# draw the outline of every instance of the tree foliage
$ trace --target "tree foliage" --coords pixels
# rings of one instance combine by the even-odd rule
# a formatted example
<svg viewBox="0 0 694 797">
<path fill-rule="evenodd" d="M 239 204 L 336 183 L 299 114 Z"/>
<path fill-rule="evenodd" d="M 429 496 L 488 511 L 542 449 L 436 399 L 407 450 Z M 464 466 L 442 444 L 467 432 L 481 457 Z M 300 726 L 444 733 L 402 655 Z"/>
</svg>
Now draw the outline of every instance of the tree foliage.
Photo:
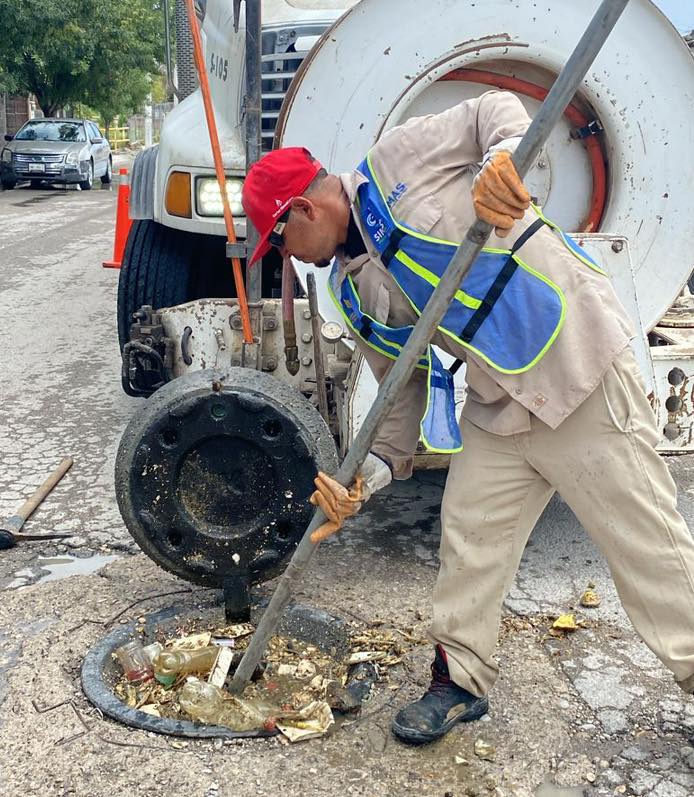
<svg viewBox="0 0 694 797">
<path fill-rule="evenodd" d="M 151 80 L 163 58 L 163 19 L 158 10 L 158 4 L 145 0 L 99 0 L 99 11 L 102 16 L 100 27 L 108 30 L 110 35 L 102 37 L 96 43 L 95 54 L 84 100 L 98 111 L 107 127 L 118 114 L 138 111 L 151 89 Z"/>
<path fill-rule="evenodd" d="M 0 87 L 4 81 L 7 90 L 34 94 L 44 114 L 49 117 L 68 103 L 82 102 L 88 104 L 107 118 L 137 109 L 148 92 L 148 76 L 156 72 L 162 59 L 163 27 L 158 1 L 152 0 L 0 0 Z"/>
</svg>

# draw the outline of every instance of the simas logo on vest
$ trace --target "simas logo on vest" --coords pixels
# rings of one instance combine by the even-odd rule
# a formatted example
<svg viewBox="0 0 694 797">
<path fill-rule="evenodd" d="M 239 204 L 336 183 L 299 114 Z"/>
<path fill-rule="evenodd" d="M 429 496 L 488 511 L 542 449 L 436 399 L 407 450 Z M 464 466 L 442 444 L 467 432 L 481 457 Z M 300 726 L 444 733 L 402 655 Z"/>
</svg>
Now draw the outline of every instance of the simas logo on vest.
<svg viewBox="0 0 694 797">
<path fill-rule="evenodd" d="M 403 183 L 397 183 L 392 192 L 388 196 L 386 201 L 388 208 L 392 208 L 392 207 L 402 196 L 407 190 L 407 185 Z"/>
<path fill-rule="evenodd" d="M 386 226 L 383 220 L 373 212 L 368 212 L 366 215 L 366 223 L 369 228 L 371 228 L 371 234 L 376 244 L 378 244 L 386 237 Z"/>
</svg>

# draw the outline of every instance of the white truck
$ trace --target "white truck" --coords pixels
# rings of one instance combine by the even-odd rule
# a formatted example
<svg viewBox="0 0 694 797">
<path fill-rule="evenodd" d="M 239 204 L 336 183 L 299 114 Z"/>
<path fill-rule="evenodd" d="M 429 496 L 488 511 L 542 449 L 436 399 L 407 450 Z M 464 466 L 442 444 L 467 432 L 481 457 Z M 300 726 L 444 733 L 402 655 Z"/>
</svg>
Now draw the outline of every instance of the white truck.
<svg viewBox="0 0 694 797">
<path fill-rule="evenodd" d="M 215 546 L 221 540 L 237 540 L 249 583 L 275 571 L 304 531 L 298 502 L 292 506 L 299 522 L 290 528 L 290 510 L 274 508 L 284 519 L 284 536 L 269 529 L 263 497 L 224 532 L 216 507 L 248 487 L 226 455 L 230 439 L 257 425 L 256 441 L 239 443 L 238 458 L 251 462 L 265 493 L 280 491 L 280 480 L 268 487 L 274 448 L 282 438 L 282 412 L 270 420 L 261 404 L 246 398 L 223 407 L 213 402 L 227 390 L 212 373 L 232 373 L 230 379 L 243 393 L 241 325 L 225 248 L 226 238 L 200 94 L 197 90 L 176 107 L 164 124 L 160 145 L 139 155 L 132 174 L 131 215 L 134 219 L 119 285 L 119 330 L 124 357 L 123 386 L 132 395 L 155 394 L 125 437 L 117 471 L 119 499 L 127 525 L 149 554 L 171 570 L 201 583 L 221 583 L 230 577 Z M 632 0 L 526 181 L 546 213 L 577 239 L 608 271 L 639 333 L 634 341 L 666 452 L 693 451 L 694 365 L 690 296 L 680 296 L 694 267 L 694 199 L 690 177 L 694 139 L 694 59 L 681 36 L 650 0 Z M 599 0 L 484 0 L 362 0 L 358 3 L 303 0 L 262 2 L 262 134 L 264 146 L 305 145 L 332 173 L 352 169 L 384 131 L 412 116 L 438 111 L 496 86 L 517 93 L 532 116 L 597 7 Z M 298 354 L 291 365 L 283 354 L 280 259 L 272 252 L 262 263 L 262 283 L 250 291 L 252 322 L 260 344 L 259 371 L 250 380 L 261 394 L 281 385 L 279 405 L 293 403 L 285 389 L 317 406 L 318 391 L 326 387 L 330 431 L 344 454 L 374 400 L 376 385 L 325 292 L 325 274 L 316 274 L 322 329 L 318 347 L 304 290 L 307 265 L 294 262 L 300 285 L 294 304 Z M 206 54 L 237 234 L 243 242 L 247 230 L 239 198 L 244 174 L 244 14 L 235 31 L 233 0 L 207 0 L 203 24 Z M 168 453 L 180 447 L 170 472 L 187 475 L 184 486 L 173 475 L 166 494 L 188 497 L 159 518 L 146 509 L 151 490 L 136 501 L 132 473 L 147 474 L 157 446 Z M 171 421 L 194 394 L 209 409 L 188 409 L 188 435 L 194 418 L 205 418 L 198 441 L 183 444 L 184 431 Z M 306 442 L 310 436 L 321 442 L 328 426 L 299 430 L 290 409 L 293 440 L 302 439 L 297 463 L 309 448 L 316 464 L 326 455 Z M 209 412 L 225 424 L 242 415 L 218 449 L 209 443 Z M 214 486 L 204 511 L 190 496 L 195 478 Z M 281 486 L 289 502 L 308 495 L 310 480 L 294 487 Z M 445 457 L 420 454 L 419 464 L 445 465 Z M 316 380 L 316 357 L 324 366 L 325 382 Z M 241 544 L 250 522 L 256 536 Z M 294 467 L 291 453 L 282 467 Z"/>
<path fill-rule="evenodd" d="M 195 84 L 194 75 L 181 73 L 193 69 L 184 25 L 179 25 L 179 85 L 185 85 L 184 97 L 166 117 L 158 145 L 140 152 L 133 166 L 130 182 L 130 217 L 134 220 L 121 277 L 119 299 L 119 334 L 121 347 L 128 341 L 131 316 L 143 304 L 157 308 L 177 305 L 192 299 L 234 295 L 230 266 L 225 255 L 226 234 L 200 90 L 187 94 Z M 202 20 L 205 55 L 237 238 L 246 239 L 246 221 L 239 199 L 246 168 L 245 115 L 245 73 L 246 43 L 243 6 L 235 30 L 235 0 L 198 0 L 196 7 Z M 306 54 L 339 15 L 357 0 L 262 0 L 262 107 L 261 134 L 263 151 L 271 148 L 283 99 Z M 267 259 L 263 269 L 264 296 L 279 296 L 278 263 Z M 179 11 L 185 5 L 178 0 Z"/>
</svg>

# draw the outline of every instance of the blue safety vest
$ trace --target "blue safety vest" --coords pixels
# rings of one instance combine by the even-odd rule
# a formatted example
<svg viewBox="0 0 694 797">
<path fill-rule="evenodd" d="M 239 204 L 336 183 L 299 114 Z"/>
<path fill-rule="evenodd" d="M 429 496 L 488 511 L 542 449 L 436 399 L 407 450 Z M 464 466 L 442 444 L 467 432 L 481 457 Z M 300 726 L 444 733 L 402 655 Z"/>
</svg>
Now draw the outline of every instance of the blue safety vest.
<svg viewBox="0 0 694 797">
<path fill-rule="evenodd" d="M 519 258 L 517 251 L 542 226 L 547 225 L 557 233 L 567 248 L 579 261 L 604 275 L 604 271 L 568 236 L 534 207 L 539 218 L 516 240 L 511 249 L 484 248 L 465 276 L 438 329 L 442 333 L 502 373 L 517 374 L 525 372 L 542 359 L 557 337 L 565 320 L 566 301 L 560 287 Z M 357 168 L 369 180 L 358 187 L 357 202 L 363 229 L 369 236 L 381 259 L 416 312 L 420 315 L 458 247 L 457 243 L 425 235 L 394 220 L 368 157 Z M 430 344 L 416 367 L 428 370 L 428 402 L 420 427 L 422 440 L 429 451 L 451 453 L 463 449 L 455 411 L 453 373 L 444 367 Z M 351 330 L 370 346 L 391 359 L 395 359 L 411 334 L 413 326 L 394 328 L 380 323 L 362 311 L 358 294 L 351 277 L 347 276 L 338 285 L 338 265 L 334 264 L 329 281 L 331 295 Z"/>
</svg>

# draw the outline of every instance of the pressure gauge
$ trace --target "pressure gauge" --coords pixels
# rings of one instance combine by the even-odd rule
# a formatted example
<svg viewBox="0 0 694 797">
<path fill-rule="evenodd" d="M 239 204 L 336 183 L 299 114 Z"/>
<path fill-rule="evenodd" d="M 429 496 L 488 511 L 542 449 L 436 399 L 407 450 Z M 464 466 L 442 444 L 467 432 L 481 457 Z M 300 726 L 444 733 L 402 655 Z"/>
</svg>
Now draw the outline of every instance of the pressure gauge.
<svg viewBox="0 0 694 797">
<path fill-rule="evenodd" d="M 336 321 L 326 321 L 321 328 L 321 334 L 325 341 L 329 343 L 335 343 L 343 337 L 344 333 L 342 325 Z"/>
</svg>

